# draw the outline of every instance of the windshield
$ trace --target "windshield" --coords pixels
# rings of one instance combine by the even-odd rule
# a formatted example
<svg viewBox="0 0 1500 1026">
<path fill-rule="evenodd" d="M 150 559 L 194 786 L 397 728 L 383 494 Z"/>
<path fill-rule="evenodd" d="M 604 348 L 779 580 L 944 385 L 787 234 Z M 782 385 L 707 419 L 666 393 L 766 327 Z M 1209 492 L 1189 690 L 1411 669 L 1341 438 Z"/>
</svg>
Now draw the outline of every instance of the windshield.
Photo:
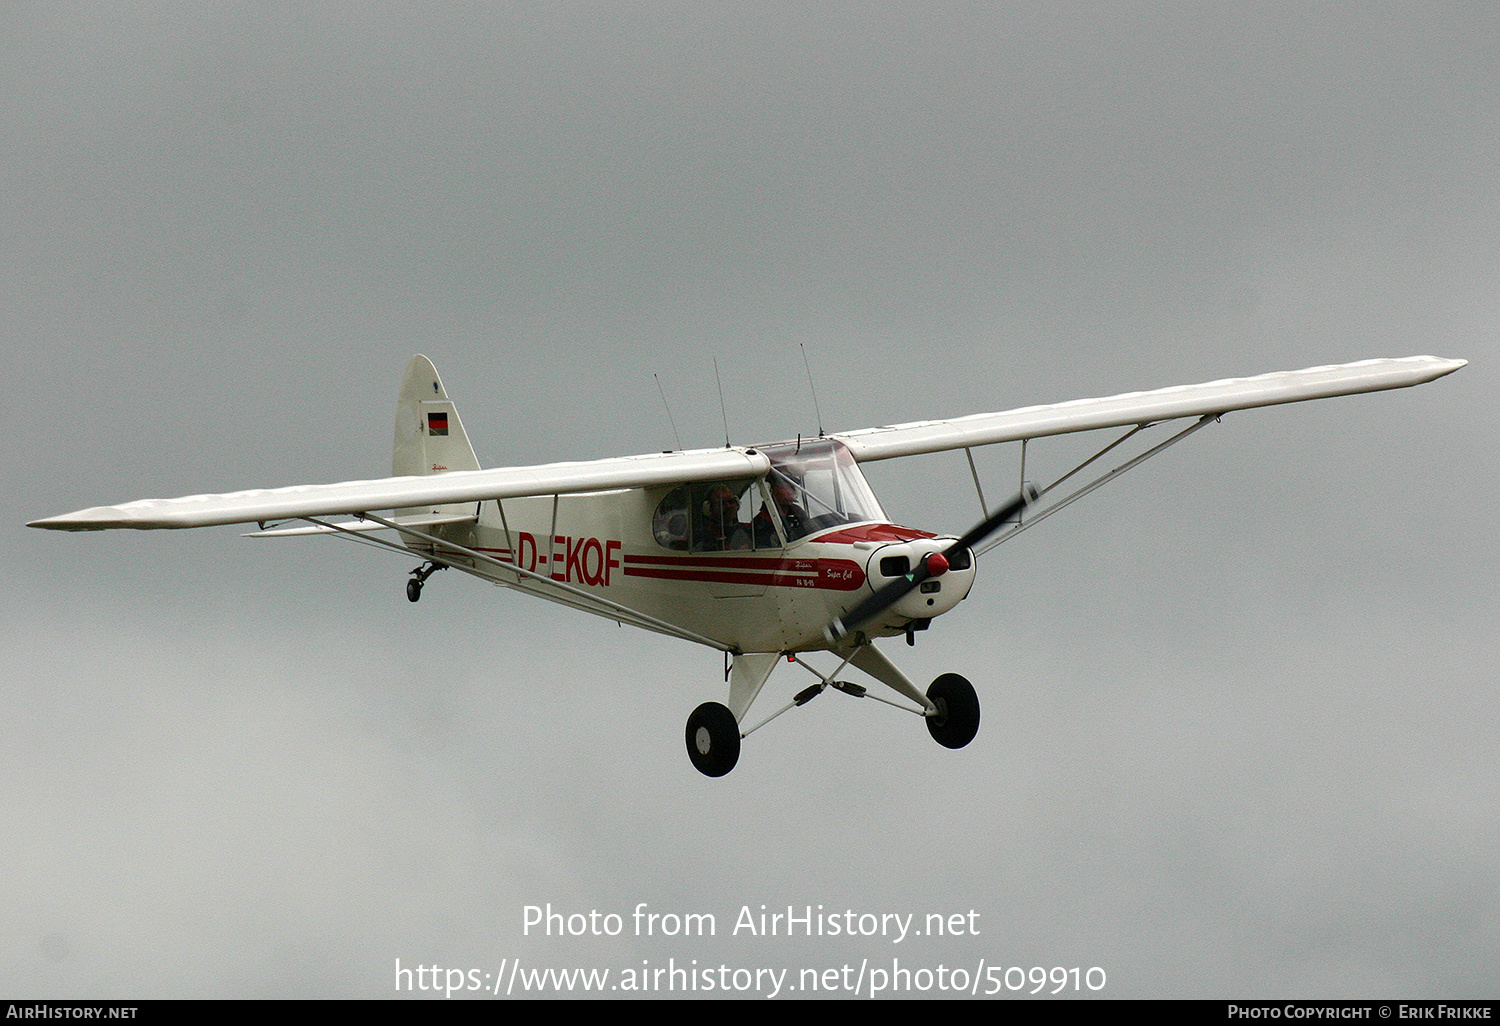
<svg viewBox="0 0 1500 1026">
<path fill-rule="evenodd" d="M 847 447 L 831 439 L 815 439 L 801 442 L 759 447 L 772 463 L 767 481 L 789 541 L 817 531 L 850 523 L 887 520 Z"/>
</svg>

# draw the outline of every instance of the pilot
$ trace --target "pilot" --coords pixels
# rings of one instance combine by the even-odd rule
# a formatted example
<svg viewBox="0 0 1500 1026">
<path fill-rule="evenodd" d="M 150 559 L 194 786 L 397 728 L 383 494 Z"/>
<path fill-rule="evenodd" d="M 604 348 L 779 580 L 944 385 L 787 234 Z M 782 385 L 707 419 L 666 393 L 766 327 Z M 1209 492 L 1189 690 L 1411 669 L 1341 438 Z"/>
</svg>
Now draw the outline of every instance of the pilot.
<svg viewBox="0 0 1500 1026">
<path fill-rule="evenodd" d="M 789 542 L 807 533 L 807 517 L 805 511 L 796 502 L 796 487 L 789 479 L 779 476 L 773 476 L 770 483 L 772 497 L 782 521 Z M 777 547 L 780 542 L 768 507 L 763 505 L 753 522 L 756 547 Z"/>
<path fill-rule="evenodd" d="M 739 500 L 732 488 L 724 484 L 714 484 L 709 487 L 701 508 L 699 522 L 694 533 L 694 548 L 700 551 L 723 551 L 747 549 L 751 548 L 751 534 L 745 525 L 739 522 Z"/>
</svg>

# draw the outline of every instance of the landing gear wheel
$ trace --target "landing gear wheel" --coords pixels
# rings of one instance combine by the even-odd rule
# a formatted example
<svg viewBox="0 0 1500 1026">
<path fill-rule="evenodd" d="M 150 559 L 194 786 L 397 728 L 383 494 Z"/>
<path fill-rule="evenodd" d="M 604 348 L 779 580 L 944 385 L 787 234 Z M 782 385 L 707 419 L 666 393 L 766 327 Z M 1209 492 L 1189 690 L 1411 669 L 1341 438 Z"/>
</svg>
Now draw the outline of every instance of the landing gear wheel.
<svg viewBox="0 0 1500 1026">
<path fill-rule="evenodd" d="M 926 717 L 927 728 L 932 736 L 939 744 L 951 749 L 959 749 L 970 743 L 976 735 L 980 722 L 980 706 L 975 690 L 967 679 L 955 673 L 947 673 L 935 678 L 926 695 L 939 708 L 936 715 Z"/>
<path fill-rule="evenodd" d="M 736 764 L 740 753 L 741 739 L 738 723 L 730 710 L 722 704 L 711 702 L 699 705 L 688 718 L 685 735 L 688 754 L 695 768 L 707 776 L 718 777 L 729 773 Z"/>
<path fill-rule="evenodd" d="M 407 580 L 406 587 L 406 594 L 409 600 L 414 603 L 419 601 L 422 591 L 422 582 L 415 579 Z"/>
</svg>

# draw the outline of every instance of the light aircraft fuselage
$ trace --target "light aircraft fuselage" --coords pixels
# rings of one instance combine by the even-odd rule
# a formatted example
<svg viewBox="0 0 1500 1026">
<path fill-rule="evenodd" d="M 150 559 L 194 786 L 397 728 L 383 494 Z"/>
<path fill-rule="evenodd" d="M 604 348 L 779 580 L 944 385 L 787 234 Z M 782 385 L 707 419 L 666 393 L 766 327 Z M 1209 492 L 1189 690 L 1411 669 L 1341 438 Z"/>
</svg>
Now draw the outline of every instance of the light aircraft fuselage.
<svg viewBox="0 0 1500 1026">
<path fill-rule="evenodd" d="M 889 524 L 882 515 L 821 528 L 783 542 L 787 527 L 775 521 L 757 533 L 754 520 L 778 516 L 774 498 L 756 482 L 730 481 L 700 485 L 521 498 L 483 504 L 476 523 L 437 527 L 433 535 L 620 604 L 744 652 L 793 652 L 830 648 L 824 628 L 847 607 L 952 542 L 922 531 Z M 716 487 L 740 488 L 760 504 L 750 516 L 735 520 L 728 537 L 703 542 L 650 529 L 662 520 L 661 506 L 686 487 L 690 501 L 685 519 L 689 530 L 702 523 L 701 496 Z M 928 620 L 950 610 L 967 595 L 974 581 L 973 562 L 934 578 L 928 591 L 911 594 L 879 625 L 865 628 L 872 637 L 904 633 L 906 622 Z M 587 610 L 580 596 L 469 558 L 464 567 L 490 581 Z M 436 547 L 422 541 L 407 541 L 412 551 L 429 556 Z"/>
</svg>

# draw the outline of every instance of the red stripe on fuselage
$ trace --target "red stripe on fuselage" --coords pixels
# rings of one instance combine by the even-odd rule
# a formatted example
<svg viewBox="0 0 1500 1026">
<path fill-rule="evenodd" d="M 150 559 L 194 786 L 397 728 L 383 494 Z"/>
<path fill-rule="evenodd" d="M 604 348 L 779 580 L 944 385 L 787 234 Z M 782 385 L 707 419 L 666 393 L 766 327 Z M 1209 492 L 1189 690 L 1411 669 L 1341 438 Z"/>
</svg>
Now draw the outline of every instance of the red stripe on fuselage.
<svg viewBox="0 0 1500 1026">
<path fill-rule="evenodd" d="M 623 573 L 627 576 L 700 582 L 852 591 L 862 586 L 865 580 L 863 569 L 855 562 L 841 559 L 749 560 L 730 558 L 720 559 L 687 557 L 680 561 L 657 557 L 634 557 L 626 555 Z M 735 564 L 760 563 L 753 569 L 734 569 Z M 640 565 L 647 563 L 668 565 Z"/>
<path fill-rule="evenodd" d="M 796 564 L 805 564 L 811 570 L 814 560 L 786 560 L 778 557 L 764 558 L 713 555 L 709 556 L 635 555 L 626 554 L 623 558 L 626 564 L 650 564 L 677 567 L 730 567 L 741 569 L 773 570 Z"/>
</svg>

